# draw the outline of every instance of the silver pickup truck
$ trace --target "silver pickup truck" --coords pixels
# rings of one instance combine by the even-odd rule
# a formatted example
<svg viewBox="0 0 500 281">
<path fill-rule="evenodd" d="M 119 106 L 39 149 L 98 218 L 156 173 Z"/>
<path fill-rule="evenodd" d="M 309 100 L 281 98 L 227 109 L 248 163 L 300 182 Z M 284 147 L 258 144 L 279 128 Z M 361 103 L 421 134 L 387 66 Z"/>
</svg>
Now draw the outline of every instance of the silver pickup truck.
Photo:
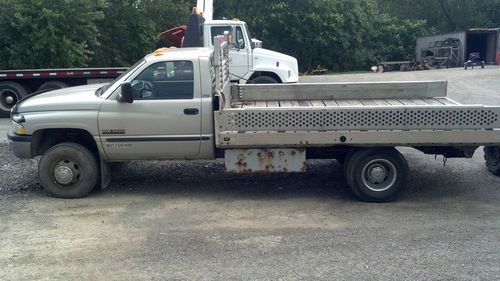
<svg viewBox="0 0 500 281">
<path fill-rule="evenodd" d="M 110 84 L 90 85 L 53 91 L 26 98 L 14 107 L 11 114 L 13 130 L 8 136 L 11 149 L 19 158 L 31 158 L 41 155 L 38 169 L 40 182 L 47 192 L 57 197 L 72 198 L 84 197 L 96 187 L 105 188 L 110 180 L 109 163 L 131 160 L 204 159 L 224 158 L 228 172 L 246 173 L 305 172 L 307 159 L 316 158 L 336 159 L 343 163 L 347 182 L 355 195 L 363 201 L 382 202 L 393 200 L 404 186 L 408 171 L 408 164 L 395 146 L 413 147 L 427 154 L 436 154 L 448 157 L 471 157 L 478 146 L 485 146 L 486 166 L 493 173 L 500 176 L 500 107 L 477 105 L 462 105 L 446 97 L 447 83 L 443 81 L 417 82 L 300 84 L 282 85 L 230 85 L 228 57 L 230 36 L 217 37 L 214 49 L 163 49 L 147 56 Z"/>
</svg>

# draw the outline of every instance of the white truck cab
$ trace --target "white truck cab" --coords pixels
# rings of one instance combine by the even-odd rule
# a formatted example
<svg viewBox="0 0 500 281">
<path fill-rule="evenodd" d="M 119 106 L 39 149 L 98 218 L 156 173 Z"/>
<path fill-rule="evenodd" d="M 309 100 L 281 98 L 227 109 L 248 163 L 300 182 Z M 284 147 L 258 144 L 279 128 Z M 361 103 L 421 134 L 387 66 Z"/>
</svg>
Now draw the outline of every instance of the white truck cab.
<svg viewBox="0 0 500 281">
<path fill-rule="evenodd" d="M 246 23 L 239 20 L 213 20 L 213 15 L 214 9 L 213 0 L 197 0 L 197 5 L 196 10 L 202 13 L 205 20 L 203 24 L 203 47 L 209 47 L 213 48 L 213 38 L 220 35 L 223 35 L 225 31 L 232 33 L 236 44 L 231 45 L 229 56 L 230 60 L 229 64 L 231 75 L 231 82 L 236 82 L 239 84 L 248 84 L 297 83 L 299 74 L 297 58 L 262 48 L 262 41 L 252 38 L 250 32 Z"/>
<path fill-rule="evenodd" d="M 230 80 L 241 84 L 254 83 L 258 84 L 275 83 L 298 83 L 298 64 L 297 59 L 291 56 L 262 48 L 262 42 L 251 37 L 247 24 L 243 21 L 237 20 L 208 20 L 204 22 L 203 32 L 204 36 L 204 46 L 213 48 L 213 37 L 223 35 L 225 31 L 234 32 L 234 37 L 235 44 L 233 44 L 230 50 L 230 69 L 232 76 Z"/>
</svg>

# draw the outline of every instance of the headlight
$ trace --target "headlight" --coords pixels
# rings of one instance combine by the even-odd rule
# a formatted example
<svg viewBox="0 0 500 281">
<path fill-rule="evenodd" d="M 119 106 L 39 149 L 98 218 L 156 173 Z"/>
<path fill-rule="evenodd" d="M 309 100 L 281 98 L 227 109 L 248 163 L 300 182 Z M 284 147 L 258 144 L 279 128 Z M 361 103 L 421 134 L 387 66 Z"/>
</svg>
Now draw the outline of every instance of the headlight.
<svg viewBox="0 0 500 281">
<path fill-rule="evenodd" d="M 12 128 L 15 133 L 19 135 L 23 135 L 27 132 L 26 131 L 23 125 L 17 123 L 13 121 L 12 122 Z"/>
</svg>

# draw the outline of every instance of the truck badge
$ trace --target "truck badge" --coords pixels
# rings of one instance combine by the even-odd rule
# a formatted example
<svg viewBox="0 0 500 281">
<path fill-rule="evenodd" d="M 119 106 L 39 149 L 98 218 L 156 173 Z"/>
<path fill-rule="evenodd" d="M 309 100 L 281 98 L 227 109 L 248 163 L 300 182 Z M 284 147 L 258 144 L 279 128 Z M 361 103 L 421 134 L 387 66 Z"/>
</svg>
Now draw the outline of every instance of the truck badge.
<svg viewBox="0 0 500 281">
<path fill-rule="evenodd" d="M 125 130 L 123 129 L 103 129 L 102 132 L 103 135 L 123 135 L 125 134 Z"/>
</svg>

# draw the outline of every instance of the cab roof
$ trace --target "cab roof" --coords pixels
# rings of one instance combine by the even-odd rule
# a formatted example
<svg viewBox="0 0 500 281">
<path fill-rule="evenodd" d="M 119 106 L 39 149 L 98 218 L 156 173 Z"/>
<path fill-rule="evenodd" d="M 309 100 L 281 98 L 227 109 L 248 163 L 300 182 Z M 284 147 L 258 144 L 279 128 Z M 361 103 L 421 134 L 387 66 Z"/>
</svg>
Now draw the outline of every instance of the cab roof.
<svg viewBox="0 0 500 281">
<path fill-rule="evenodd" d="M 236 23 L 243 23 L 243 21 L 238 20 L 234 19 L 236 20 L 207 20 L 203 23 L 206 25 L 232 25 Z"/>
<path fill-rule="evenodd" d="M 204 57 L 209 57 L 214 50 L 210 48 L 161 48 L 148 55 L 144 58 L 147 62 L 164 61 L 165 59 L 178 60 L 192 60 L 193 58 Z"/>
</svg>

